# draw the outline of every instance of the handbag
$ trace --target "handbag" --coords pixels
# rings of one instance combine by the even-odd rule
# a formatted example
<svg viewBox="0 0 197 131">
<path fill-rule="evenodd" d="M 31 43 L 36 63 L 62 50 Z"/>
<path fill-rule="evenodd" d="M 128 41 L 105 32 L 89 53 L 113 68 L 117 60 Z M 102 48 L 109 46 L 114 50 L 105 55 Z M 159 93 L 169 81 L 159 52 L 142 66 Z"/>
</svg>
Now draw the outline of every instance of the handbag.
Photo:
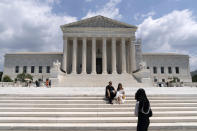
<svg viewBox="0 0 197 131">
<path fill-rule="evenodd" d="M 151 107 L 150 110 L 148 114 L 148 117 L 152 117 L 153 114 L 152 113 Z"/>
<path fill-rule="evenodd" d="M 122 99 L 125 99 L 126 98 L 124 94 L 122 97 Z"/>
<path fill-rule="evenodd" d="M 142 108 L 141 112 L 149 117 L 152 117 L 152 113 L 153 115 L 152 110 L 150 106 L 149 109 L 147 113 L 144 112 L 143 107 Z"/>
</svg>

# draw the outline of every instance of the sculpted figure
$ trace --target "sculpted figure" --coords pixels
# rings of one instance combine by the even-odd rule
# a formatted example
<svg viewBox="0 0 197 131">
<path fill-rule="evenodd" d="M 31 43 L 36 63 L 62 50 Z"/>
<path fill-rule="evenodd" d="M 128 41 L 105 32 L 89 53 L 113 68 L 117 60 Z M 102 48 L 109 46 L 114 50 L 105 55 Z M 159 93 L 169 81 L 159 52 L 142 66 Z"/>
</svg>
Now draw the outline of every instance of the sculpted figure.
<svg viewBox="0 0 197 131">
<path fill-rule="evenodd" d="M 140 67 L 140 70 L 145 69 L 146 69 L 146 62 L 143 61 L 139 63 Z"/>
<path fill-rule="evenodd" d="M 54 70 L 58 70 L 56 71 L 60 70 L 61 63 L 57 60 L 56 62 L 53 62 L 53 67 L 56 69 Z"/>
</svg>

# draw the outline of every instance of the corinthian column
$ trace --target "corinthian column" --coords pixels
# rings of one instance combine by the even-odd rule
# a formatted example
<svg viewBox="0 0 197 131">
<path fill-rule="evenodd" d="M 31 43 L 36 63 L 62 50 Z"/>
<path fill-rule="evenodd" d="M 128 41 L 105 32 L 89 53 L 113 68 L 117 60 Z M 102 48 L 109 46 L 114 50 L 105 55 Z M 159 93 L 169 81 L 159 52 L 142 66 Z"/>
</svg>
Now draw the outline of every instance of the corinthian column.
<svg viewBox="0 0 197 131">
<path fill-rule="evenodd" d="M 102 51 L 102 74 L 107 74 L 107 64 L 106 57 L 107 59 L 106 52 L 106 38 L 103 38 L 103 42 Z"/>
<path fill-rule="evenodd" d="M 73 56 L 72 61 L 72 74 L 76 74 L 77 71 L 76 71 L 77 57 L 77 40 L 76 36 L 73 40 L 73 54 L 72 58 Z"/>
<path fill-rule="evenodd" d="M 90 74 L 96 74 L 96 38 L 92 38 L 92 73 Z"/>
<path fill-rule="evenodd" d="M 130 60 L 131 63 L 130 64 L 131 68 L 130 73 L 131 73 L 136 70 L 136 62 L 135 49 L 135 41 L 131 41 L 130 46 L 130 50 L 131 62 Z"/>
<path fill-rule="evenodd" d="M 87 41 L 86 38 L 83 38 L 83 42 L 82 55 L 82 73 L 85 74 L 86 74 L 86 53 L 87 43 L 86 45 Z"/>
<path fill-rule="evenodd" d="M 63 37 L 63 43 L 64 41 L 63 48 L 63 54 L 62 67 L 63 71 L 65 71 L 66 73 L 67 69 L 67 45 L 68 41 L 67 37 Z"/>
<path fill-rule="evenodd" d="M 126 55 L 125 46 L 125 38 L 122 38 L 121 41 L 121 50 L 122 56 L 121 54 L 122 58 L 122 74 L 125 73 L 126 73 L 126 57 L 125 53 Z"/>
<path fill-rule="evenodd" d="M 113 74 L 117 73 L 116 66 L 116 39 L 114 38 L 112 38 L 112 74 Z"/>
</svg>

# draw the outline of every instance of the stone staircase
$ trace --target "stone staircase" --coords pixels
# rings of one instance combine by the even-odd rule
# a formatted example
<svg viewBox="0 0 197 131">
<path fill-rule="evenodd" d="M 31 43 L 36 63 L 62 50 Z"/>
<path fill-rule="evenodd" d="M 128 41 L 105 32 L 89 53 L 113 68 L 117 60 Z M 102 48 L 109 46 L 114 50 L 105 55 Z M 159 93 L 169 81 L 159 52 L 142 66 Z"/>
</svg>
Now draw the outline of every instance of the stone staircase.
<svg viewBox="0 0 197 131">
<path fill-rule="evenodd" d="M 125 87 L 144 87 L 144 84 L 140 83 L 130 74 L 124 73 L 126 74 L 105 74 L 107 75 L 98 74 L 94 75 L 90 74 L 84 74 L 86 75 L 81 74 L 73 75 L 75 74 L 63 75 L 59 76 L 59 80 L 58 82 L 54 82 L 52 81 L 53 86 L 64 87 L 71 87 L 69 86 L 76 87 L 104 87 L 109 83 L 107 82 L 112 81 L 114 86 L 116 86 L 121 82 L 124 86 Z"/>
<path fill-rule="evenodd" d="M 75 95 L 77 96 L 52 95 L 30 94 L 32 95 L 24 94 L 10 94 L 5 95 L 1 94 L 0 97 L 0 131 L 31 131 L 35 130 L 46 131 L 103 131 L 136 131 L 136 125 L 137 119 L 134 115 L 134 109 L 135 103 L 134 96 L 127 96 L 127 100 L 125 104 L 115 104 L 111 105 L 106 102 L 102 96 L 91 96 Z M 153 117 L 151 117 L 149 131 L 197 131 L 197 95 L 149 95 L 148 97 L 150 101 L 153 112 Z"/>
</svg>

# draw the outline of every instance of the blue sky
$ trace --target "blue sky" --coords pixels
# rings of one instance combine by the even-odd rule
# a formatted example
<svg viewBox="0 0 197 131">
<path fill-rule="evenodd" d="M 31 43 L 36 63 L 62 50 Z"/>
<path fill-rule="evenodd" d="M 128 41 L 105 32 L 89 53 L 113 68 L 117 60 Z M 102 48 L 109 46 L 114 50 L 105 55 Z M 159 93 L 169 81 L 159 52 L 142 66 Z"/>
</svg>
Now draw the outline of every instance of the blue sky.
<svg viewBox="0 0 197 131">
<path fill-rule="evenodd" d="M 0 70 L 3 70 L 4 54 L 8 52 L 40 51 L 62 51 L 62 34 L 59 26 L 61 25 L 97 15 L 101 15 L 127 23 L 138 26 L 136 34 L 137 37 L 142 39 L 143 52 L 171 52 L 182 53 L 190 55 L 191 70 L 197 69 L 197 7 L 196 9 L 197 1 L 195 0 L 1 0 L 0 5 Z"/>
</svg>

